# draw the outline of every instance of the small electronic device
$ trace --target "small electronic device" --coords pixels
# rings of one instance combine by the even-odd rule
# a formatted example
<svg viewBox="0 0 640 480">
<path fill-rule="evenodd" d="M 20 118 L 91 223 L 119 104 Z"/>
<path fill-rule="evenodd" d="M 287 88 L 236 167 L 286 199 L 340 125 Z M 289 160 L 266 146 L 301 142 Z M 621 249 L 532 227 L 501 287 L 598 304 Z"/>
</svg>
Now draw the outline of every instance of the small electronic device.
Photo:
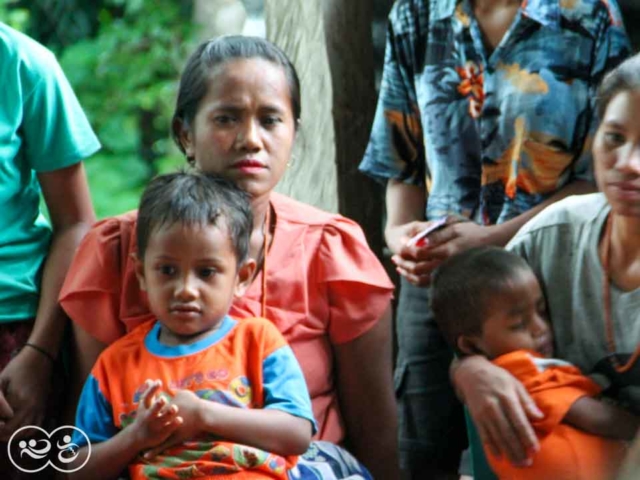
<svg viewBox="0 0 640 480">
<path fill-rule="evenodd" d="M 433 232 L 445 226 L 446 224 L 447 216 L 431 221 L 427 227 L 420 232 L 409 239 L 406 246 L 415 246 L 419 247 L 424 245 L 426 237 Z"/>
</svg>

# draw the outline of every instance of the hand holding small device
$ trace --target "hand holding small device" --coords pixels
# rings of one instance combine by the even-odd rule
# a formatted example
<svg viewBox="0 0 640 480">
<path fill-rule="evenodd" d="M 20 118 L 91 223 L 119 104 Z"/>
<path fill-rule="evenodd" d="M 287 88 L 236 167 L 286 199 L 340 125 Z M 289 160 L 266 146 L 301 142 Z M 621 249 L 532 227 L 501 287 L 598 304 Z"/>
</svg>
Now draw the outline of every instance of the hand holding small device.
<svg viewBox="0 0 640 480">
<path fill-rule="evenodd" d="M 445 216 L 432 221 L 431 221 L 427 227 L 409 239 L 407 243 L 408 247 L 416 246 L 417 247 L 423 247 L 426 243 L 426 239 L 429 234 L 445 226 L 446 224 L 447 217 Z"/>
</svg>

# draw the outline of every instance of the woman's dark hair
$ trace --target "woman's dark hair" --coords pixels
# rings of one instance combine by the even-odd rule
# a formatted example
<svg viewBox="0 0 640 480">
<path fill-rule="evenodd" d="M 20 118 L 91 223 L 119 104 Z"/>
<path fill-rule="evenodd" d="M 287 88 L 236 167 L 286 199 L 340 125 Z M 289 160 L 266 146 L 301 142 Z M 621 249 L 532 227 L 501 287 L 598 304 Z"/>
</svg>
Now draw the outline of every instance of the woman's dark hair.
<svg viewBox="0 0 640 480">
<path fill-rule="evenodd" d="M 288 82 L 294 119 L 297 125 L 300 119 L 301 111 L 300 83 L 296 70 L 292 63 L 282 50 L 272 43 L 262 38 L 236 35 L 213 38 L 200 44 L 188 60 L 181 76 L 175 110 L 172 120 L 172 134 L 174 141 L 184 154 L 184 148 L 179 138 L 185 128 L 191 128 L 200 103 L 207 93 L 209 76 L 212 69 L 225 62 L 240 59 L 260 58 L 282 67 Z"/>
<path fill-rule="evenodd" d="M 640 54 L 636 54 L 622 63 L 606 75 L 600 85 L 597 96 L 598 105 L 597 106 L 597 113 L 601 121 L 604 117 L 605 111 L 613 97 L 624 91 L 636 90 L 640 90 Z"/>
<path fill-rule="evenodd" d="M 253 222 L 253 216 L 248 195 L 233 183 L 216 175 L 190 171 L 188 172 L 179 172 L 157 176 L 149 182 L 141 199 L 138 212 L 136 232 L 137 240 L 137 254 L 140 259 L 144 259 L 150 236 L 159 228 L 179 223 L 188 226 L 196 226 L 225 225 L 230 236 L 238 264 L 242 263 L 247 258 L 249 246 L 249 240 Z"/>
<path fill-rule="evenodd" d="M 524 271 L 530 271 L 530 267 L 522 257 L 498 247 L 487 246 L 471 249 L 456 255 L 444 262 L 434 273 L 431 286 L 431 307 L 439 328 L 445 338 L 459 354 L 464 354 L 458 350 L 457 341 L 460 336 L 481 335 L 487 312 L 487 302 L 497 295 L 519 274 Z"/>
</svg>

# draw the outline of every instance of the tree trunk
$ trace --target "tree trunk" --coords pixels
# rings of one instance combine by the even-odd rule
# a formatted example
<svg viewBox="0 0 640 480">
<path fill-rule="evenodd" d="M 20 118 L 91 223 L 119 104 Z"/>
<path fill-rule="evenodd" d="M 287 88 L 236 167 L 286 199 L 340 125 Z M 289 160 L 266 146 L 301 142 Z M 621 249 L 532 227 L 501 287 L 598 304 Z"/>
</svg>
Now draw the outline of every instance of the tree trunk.
<svg viewBox="0 0 640 480">
<path fill-rule="evenodd" d="M 244 5 L 241 0 L 194 0 L 193 13 L 193 18 L 194 22 L 200 29 L 198 36 L 201 40 L 228 34 L 241 34 L 247 15 Z"/>
<path fill-rule="evenodd" d="M 382 204 L 383 192 L 380 186 L 357 170 L 367 145 L 376 104 L 375 76 L 372 31 L 373 5 L 371 0 L 323 0 L 324 10 L 325 37 L 333 87 L 333 119 L 336 136 L 336 153 L 339 209 L 342 214 L 357 221 L 362 227 L 374 252 L 381 256 L 384 243 L 382 232 Z"/>
<path fill-rule="evenodd" d="M 331 101 L 332 97 L 332 89 L 329 67 L 326 53 L 323 21 L 323 8 L 321 0 L 265 0 L 265 16 L 267 37 L 285 51 L 294 64 L 300 77 L 302 96 L 302 120 L 294 151 L 292 164 L 279 184 L 277 190 L 290 196 L 328 211 L 337 212 L 338 208 L 334 136 Z"/>
</svg>

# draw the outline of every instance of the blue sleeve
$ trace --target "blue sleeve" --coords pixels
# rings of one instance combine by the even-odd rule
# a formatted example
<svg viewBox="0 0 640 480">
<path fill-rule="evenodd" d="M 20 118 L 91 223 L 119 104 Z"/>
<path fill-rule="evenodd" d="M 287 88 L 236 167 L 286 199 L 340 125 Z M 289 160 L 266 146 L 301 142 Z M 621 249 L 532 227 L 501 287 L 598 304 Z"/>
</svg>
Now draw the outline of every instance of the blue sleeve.
<svg viewBox="0 0 640 480">
<path fill-rule="evenodd" d="M 419 40 L 423 34 L 420 27 L 421 22 L 427 15 L 426 6 L 416 7 L 409 2 L 396 2 L 389 16 L 384 65 L 379 95 L 368 145 L 362 161 L 359 166 L 360 171 L 378 180 L 396 179 L 415 185 L 423 185 L 425 180 L 425 151 L 421 116 L 414 84 L 415 59 L 419 57 Z"/>
<path fill-rule="evenodd" d="M 290 347 L 282 346 L 263 360 L 264 394 L 264 408 L 280 410 L 295 416 L 307 419 L 312 423 L 313 434 L 317 433 L 317 426 L 314 419 L 308 389 L 301 369 Z"/>
<path fill-rule="evenodd" d="M 594 182 L 593 171 L 593 161 L 591 145 L 600 121 L 596 113 L 598 96 L 598 88 L 604 76 L 632 54 L 632 51 L 629 40 L 623 25 L 619 8 L 614 0 L 610 0 L 599 9 L 600 26 L 595 42 L 595 50 L 593 56 L 590 77 L 590 118 L 585 137 L 583 151 L 573 166 L 573 178 Z"/>
<path fill-rule="evenodd" d="M 107 400 L 100 391 L 98 382 L 94 376 L 90 375 L 84 385 L 79 402 L 76 415 L 75 426 L 86 434 L 92 444 L 99 443 L 114 437 L 118 431 L 114 423 L 111 406 Z M 82 448 L 86 443 L 86 439 L 75 431 L 72 441 Z"/>
</svg>

